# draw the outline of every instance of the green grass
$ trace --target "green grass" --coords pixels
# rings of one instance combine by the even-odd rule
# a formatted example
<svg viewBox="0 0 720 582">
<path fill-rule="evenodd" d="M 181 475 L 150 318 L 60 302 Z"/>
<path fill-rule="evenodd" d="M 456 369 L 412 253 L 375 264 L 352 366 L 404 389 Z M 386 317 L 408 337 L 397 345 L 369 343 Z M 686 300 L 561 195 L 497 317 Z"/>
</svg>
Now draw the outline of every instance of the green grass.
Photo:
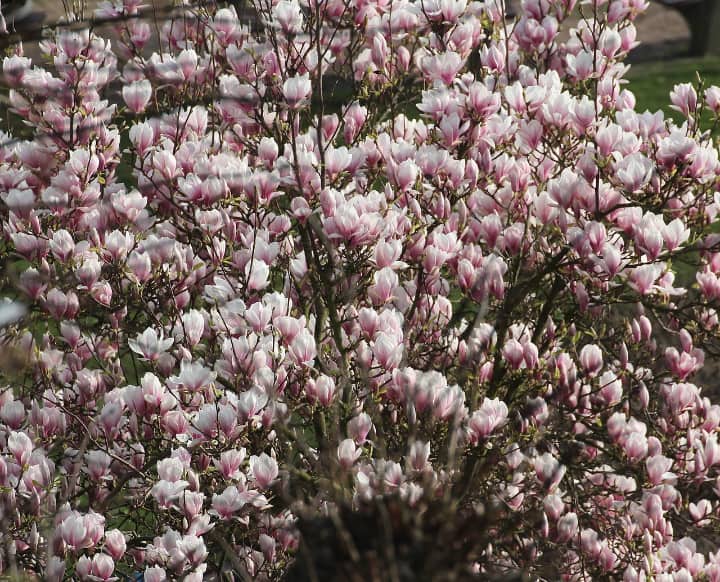
<svg viewBox="0 0 720 582">
<path fill-rule="evenodd" d="M 703 86 L 720 85 L 720 57 L 706 57 L 708 58 L 681 59 L 633 65 L 627 75 L 629 82 L 628 88 L 635 94 L 637 102 L 636 110 L 640 112 L 649 110 L 653 112 L 662 109 L 668 117 L 672 117 L 675 121 L 680 122 L 682 117 L 679 113 L 669 108 L 670 102 L 669 95 L 675 85 L 688 82 L 697 87 L 698 73 L 703 82 Z"/>
</svg>

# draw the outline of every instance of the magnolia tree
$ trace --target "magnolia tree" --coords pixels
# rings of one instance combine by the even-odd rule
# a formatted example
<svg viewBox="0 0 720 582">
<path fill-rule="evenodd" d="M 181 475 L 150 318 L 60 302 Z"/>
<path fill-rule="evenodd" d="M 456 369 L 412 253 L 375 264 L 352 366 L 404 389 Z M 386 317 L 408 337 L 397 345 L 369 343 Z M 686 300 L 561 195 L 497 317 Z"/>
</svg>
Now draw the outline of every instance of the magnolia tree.
<svg viewBox="0 0 720 582">
<path fill-rule="evenodd" d="M 0 214 L 3 229 L 2 390 L 0 397 L 0 572 L 21 577 L 107 581 L 143 574 L 145 580 L 451 580 L 523 575 L 551 580 L 720 580 L 720 408 L 698 384 L 716 370 L 719 355 L 720 243 L 714 224 L 720 207 L 718 151 L 706 123 L 720 114 L 720 89 L 678 85 L 669 96 L 683 123 L 636 111 L 623 60 L 637 43 L 634 20 L 648 5 L 642 0 L 607 0 L 576 6 L 574 0 L 525 0 L 518 21 L 506 21 L 500 2 L 455 0 L 255 0 L 242 19 L 234 7 L 179 5 L 166 21 L 147 21 L 137 0 L 101 4 L 95 17 L 114 21 L 113 43 L 72 21 L 41 43 L 45 66 L 30 61 L 18 45 L 2 62 L 16 135 L 0 135 Z M 564 20 L 579 12 L 581 20 L 561 31 Z"/>
</svg>

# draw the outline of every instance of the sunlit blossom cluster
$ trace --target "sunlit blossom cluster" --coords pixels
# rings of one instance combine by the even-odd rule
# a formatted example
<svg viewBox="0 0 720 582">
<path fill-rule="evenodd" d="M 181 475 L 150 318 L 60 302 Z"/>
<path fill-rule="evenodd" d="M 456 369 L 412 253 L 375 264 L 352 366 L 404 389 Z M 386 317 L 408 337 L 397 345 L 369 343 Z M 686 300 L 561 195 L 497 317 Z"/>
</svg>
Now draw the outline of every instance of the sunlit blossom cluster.
<svg viewBox="0 0 720 582">
<path fill-rule="evenodd" d="M 145 8 L 134 0 L 101 3 L 95 16 L 114 20 L 113 42 L 79 27 L 60 27 L 40 46 L 47 60 L 32 62 L 18 45 L 2 64 L 16 131 L 0 134 L 0 209 L 3 271 L 0 310 L 0 573 L 34 573 L 45 580 L 121 581 L 141 573 L 146 582 L 213 579 L 282 580 L 299 555 L 301 521 L 392 499 L 413 513 L 445 512 L 449 530 L 468 550 L 452 567 L 483 580 L 510 573 L 552 580 L 720 580 L 720 408 L 717 390 L 720 283 L 720 161 L 710 125 L 720 116 L 720 88 L 678 84 L 669 97 L 683 123 L 637 108 L 624 59 L 637 44 L 634 20 L 647 7 L 645 0 L 523 0 L 519 18 L 508 21 L 496 0 L 252 0 L 252 20 L 213 2 L 179 8 L 164 22 L 133 17 Z M 453 522 L 481 526 L 452 530 Z"/>
</svg>

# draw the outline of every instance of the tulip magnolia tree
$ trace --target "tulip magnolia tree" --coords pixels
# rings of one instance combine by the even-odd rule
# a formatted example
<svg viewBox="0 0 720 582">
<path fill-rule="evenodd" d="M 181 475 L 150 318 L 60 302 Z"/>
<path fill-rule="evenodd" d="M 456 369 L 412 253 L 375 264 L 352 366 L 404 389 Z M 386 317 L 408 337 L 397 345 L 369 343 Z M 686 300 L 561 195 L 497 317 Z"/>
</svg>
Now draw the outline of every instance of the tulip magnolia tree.
<svg viewBox="0 0 720 582">
<path fill-rule="evenodd" d="M 717 369 L 720 356 L 720 240 L 715 224 L 720 207 L 718 150 L 707 123 L 720 115 L 720 88 L 682 84 L 669 97 L 683 124 L 637 109 L 622 60 L 637 43 L 634 20 L 648 6 L 644 0 L 524 0 L 519 18 L 510 22 L 496 0 L 254 0 L 241 18 L 233 6 L 181 4 L 165 20 L 148 21 L 138 0 L 101 3 L 94 17 L 114 21 L 113 43 L 79 24 L 60 26 L 41 45 L 45 61 L 33 63 L 17 45 L 2 63 L 10 104 L 0 142 L 0 219 L 2 223 L 2 382 L 0 396 L 0 572 L 19 577 L 107 581 L 142 575 L 145 580 L 334 580 L 420 580 L 493 579 L 510 575 L 555 580 L 720 580 L 720 408 L 701 384 Z"/>
</svg>

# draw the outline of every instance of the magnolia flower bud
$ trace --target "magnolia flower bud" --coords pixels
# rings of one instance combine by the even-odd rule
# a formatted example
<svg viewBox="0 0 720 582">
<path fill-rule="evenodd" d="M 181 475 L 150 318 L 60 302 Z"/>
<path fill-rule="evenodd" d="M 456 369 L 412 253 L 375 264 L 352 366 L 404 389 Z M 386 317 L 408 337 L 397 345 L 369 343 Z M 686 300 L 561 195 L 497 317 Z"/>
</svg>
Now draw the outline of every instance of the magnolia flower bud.
<svg viewBox="0 0 720 582">
<path fill-rule="evenodd" d="M 250 462 L 250 471 L 257 485 L 262 489 L 268 488 L 277 477 L 278 473 L 278 468 L 277 461 L 264 453 L 259 456 L 251 455 Z"/>
<path fill-rule="evenodd" d="M 348 435 L 352 438 L 357 445 L 361 445 L 365 443 L 368 435 L 372 427 L 372 421 L 368 413 L 362 412 L 348 422 L 347 431 Z"/>
<path fill-rule="evenodd" d="M 563 543 L 571 540 L 576 536 L 578 529 L 578 518 L 576 513 L 571 512 L 564 515 L 558 519 L 557 527 L 558 537 L 558 541 Z"/>
<path fill-rule="evenodd" d="M 106 531 L 105 538 L 105 549 L 110 556 L 115 560 L 120 560 L 126 551 L 126 542 L 124 534 L 118 529 Z"/>
<path fill-rule="evenodd" d="M 165 582 L 167 578 L 166 570 L 158 566 L 149 567 L 149 565 L 145 570 L 143 574 L 143 582 Z"/>
<path fill-rule="evenodd" d="M 283 95 L 288 105 L 292 109 L 300 109 L 311 94 L 312 86 L 308 74 L 288 78 L 283 84 L 282 89 Z"/>
<path fill-rule="evenodd" d="M 349 470 L 360 456 L 362 452 L 362 449 L 357 448 L 353 439 L 345 439 L 339 444 L 337 451 L 337 457 L 341 467 L 346 470 Z"/>
<path fill-rule="evenodd" d="M 152 87 L 149 80 L 142 80 L 125 85 L 122 90 L 123 99 L 130 110 L 134 113 L 142 113 L 145 109 L 152 95 Z"/>
</svg>

